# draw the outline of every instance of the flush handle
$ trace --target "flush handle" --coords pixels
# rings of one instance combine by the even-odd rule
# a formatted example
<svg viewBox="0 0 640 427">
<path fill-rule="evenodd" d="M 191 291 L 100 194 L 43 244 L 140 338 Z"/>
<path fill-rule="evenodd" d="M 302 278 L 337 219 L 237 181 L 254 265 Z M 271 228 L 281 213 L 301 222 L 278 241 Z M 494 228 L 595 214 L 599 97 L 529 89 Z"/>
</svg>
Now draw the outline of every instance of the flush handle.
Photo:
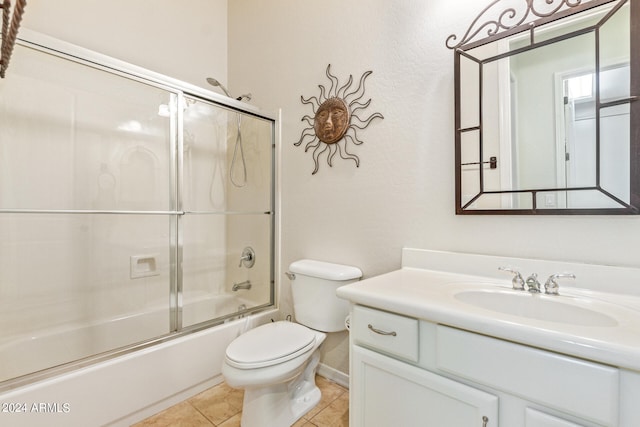
<svg viewBox="0 0 640 427">
<path fill-rule="evenodd" d="M 398 334 L 394 331 L 390 331 L 392 332 L 385 331 L 378 329 L 374 328 L 371 324 L 368 324 L 368 328 L 372 331 L 377 334 L 388 336 L 395 336 Z"/>
</svg>

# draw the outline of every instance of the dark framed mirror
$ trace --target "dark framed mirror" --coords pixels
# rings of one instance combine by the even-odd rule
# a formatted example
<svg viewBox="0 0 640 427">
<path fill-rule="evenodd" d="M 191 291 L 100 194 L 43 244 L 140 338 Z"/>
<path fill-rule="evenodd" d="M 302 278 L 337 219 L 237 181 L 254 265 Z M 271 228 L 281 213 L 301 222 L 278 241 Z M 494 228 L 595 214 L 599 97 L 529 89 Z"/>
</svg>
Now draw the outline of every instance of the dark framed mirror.
<svg viewBox="0 0 640 427">
<path fill-rule="evenodd" d="M 640 0 L 495 0 L 478 15 L 462 38 L 450 35 L 446 46 L 454 50 L 455 78 L 455 140 L 456 214 L 640 214 L 640 208 L 640 88 Z"/>
</svg>

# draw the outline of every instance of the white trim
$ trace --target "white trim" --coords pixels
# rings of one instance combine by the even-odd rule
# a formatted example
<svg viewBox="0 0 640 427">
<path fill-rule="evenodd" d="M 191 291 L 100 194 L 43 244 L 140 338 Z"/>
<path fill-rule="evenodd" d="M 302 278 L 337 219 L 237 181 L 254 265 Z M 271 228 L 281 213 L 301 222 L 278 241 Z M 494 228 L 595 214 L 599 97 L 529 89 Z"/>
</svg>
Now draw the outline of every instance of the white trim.
<svg viewBox="0 0 640 427">
<path fill-rule="evenodd" d="M 566 143 L 567 139 L 566 118 L 565 119 L 566 107 L 564 101 L 564 80 L 571 74 L 567 72 L 556 72 L 554 75 L 554 89 L 553 93 L 555 128 L 556 164 L 556 186 L 559 188 L 567 188 L 566 175 Z M 556 208 L 567 208 L 567 192 L 559 192 L 556 197 Z"/>
<path fill-rule="evenodd" d="M 344 387 L 348 389 L 349 387 L 349 375 L 335 369 L 325 364 L 320 363 L 317 370 L 317 374 Z"/>
<path fill-rule="evenodd" d="M 498 62 L 499 135 L 500 139 L 498 165 L 500 173 L 500 190 L 514 190 L 512 159 L 515 157 L 513 151 L 516 141 L 512 141 L 514 117 L 512 117 L 512 99 L 511 84 L 510 61 L 509 57 L 503 60 Z M 513 208 L 513 194 L 505 194 L 501 196 L 501 209 L 509 209 Z M 509 51 L 509 46 L 508 41 L 504 40 L 498 42 L 498 53 L 503 53 Z"/>
</svg>

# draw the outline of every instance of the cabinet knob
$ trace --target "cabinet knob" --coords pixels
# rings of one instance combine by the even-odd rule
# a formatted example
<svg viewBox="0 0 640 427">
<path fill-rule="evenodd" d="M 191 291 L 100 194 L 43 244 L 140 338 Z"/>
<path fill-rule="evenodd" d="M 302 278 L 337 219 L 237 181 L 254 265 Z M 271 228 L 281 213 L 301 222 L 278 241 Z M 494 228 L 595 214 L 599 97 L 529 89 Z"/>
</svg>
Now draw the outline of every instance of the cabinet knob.
<svg viewBox="0 0 640 427">
<path fill-rule="evenodd" d="M 488 422 L 489 420 L 487 416 L 483 416 L 482 419 L 483 422 L 482 427 L 486 427 L 488 426 Z"/>
</svg>

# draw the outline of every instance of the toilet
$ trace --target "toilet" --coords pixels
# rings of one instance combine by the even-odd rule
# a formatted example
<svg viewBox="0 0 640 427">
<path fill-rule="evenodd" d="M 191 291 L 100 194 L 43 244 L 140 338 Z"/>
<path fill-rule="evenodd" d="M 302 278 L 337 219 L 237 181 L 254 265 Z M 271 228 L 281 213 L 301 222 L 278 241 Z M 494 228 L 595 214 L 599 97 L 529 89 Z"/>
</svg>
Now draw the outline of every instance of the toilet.
<svg viewBox="0 0 640 427">
<path fill-rule="evenodd" d="M 357 281 L 363 273 L 356 267 L 305 259 L 291 263 L 287 274 L 291 279 L 295 318 L 297 323 L 286 321 L 273 322 L 255 328 L 238 337 L 227 347 L 222 372 L 226 382 L 233 388 L 244 388 L 244 397 L 241 427 L 289 427 L 320 402 L 321 393 L 315 383 L 315 376 L 320 357 L 319 347 L 326 337 L 325 333 L 345 330 L 345 319 L 349 312 L 349 302 L 336 297 L 336 288 Z"/>
</svg>

